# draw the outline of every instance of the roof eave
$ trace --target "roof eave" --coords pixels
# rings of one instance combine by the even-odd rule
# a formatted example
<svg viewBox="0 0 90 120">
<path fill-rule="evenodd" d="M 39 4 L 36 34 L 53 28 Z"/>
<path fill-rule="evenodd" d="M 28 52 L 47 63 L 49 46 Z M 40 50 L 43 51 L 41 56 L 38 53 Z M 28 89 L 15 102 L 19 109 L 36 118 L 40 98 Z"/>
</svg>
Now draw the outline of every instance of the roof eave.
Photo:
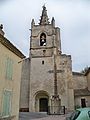
<svg viewBox="0 0 90 120">
<path fill-rule="evenodd" d="M 22 59 L 25 58 L 25 55 L 14 46 L 8 39 L 1 35 L 0 36 L 0 40 L 1 44 L 2 44 L 11 51 L 15 54 Z"/>
</svg>

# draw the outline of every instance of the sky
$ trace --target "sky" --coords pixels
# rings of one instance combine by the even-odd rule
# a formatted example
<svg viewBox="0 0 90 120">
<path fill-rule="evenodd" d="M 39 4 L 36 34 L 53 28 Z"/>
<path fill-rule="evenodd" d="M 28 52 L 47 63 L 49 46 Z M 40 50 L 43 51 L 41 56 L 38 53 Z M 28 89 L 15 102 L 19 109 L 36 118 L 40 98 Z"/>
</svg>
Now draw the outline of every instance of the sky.
<svg viewBox="0 0 90 120">
<path fill-rule="evenodd" d="M 62 51 L 63 54 L 67 54 L 72 56 L 72 65 L 73 71 L 80 71 L 85 68 L 85 67 L 90 66 L 90 23 L 90 0 L 0 0 L 0 24 L 3 24 L 4 28 L 5 36 L 6 37 L 22 52 L 28 57 L 29 55 L 30 39 L 30 35 L 31 21 L 34 17 L 35 21 L 35 23 L 38 25 L 42 10 L 42 7 L 45 3 L 47 10 L 48 16 L 51 22 L 51 18 L 54 17 L 56 26 L 60 28 L 61 39 Z"/>
</svg>

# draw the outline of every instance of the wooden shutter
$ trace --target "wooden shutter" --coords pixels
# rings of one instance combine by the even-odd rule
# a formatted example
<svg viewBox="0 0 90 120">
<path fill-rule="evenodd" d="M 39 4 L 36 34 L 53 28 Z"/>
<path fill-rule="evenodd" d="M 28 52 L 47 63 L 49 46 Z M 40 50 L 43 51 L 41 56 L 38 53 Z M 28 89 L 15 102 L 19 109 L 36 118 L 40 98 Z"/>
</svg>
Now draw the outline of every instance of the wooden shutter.
<svg viewBox="0 0 90 120">
<path fill-rule="evenodd" d="M 7 58 L 6 61 L 6 79 L 12 80 L 10 79 L 12 79 L 13 71 L 13 60 L 9 58 Z"/>
<path fill-rule="evenodd" d="M 3 116 L 7 116 L 10 115 L 11 111 L 11 91 L 4 91 L 3 98 Z"/>
</svg>

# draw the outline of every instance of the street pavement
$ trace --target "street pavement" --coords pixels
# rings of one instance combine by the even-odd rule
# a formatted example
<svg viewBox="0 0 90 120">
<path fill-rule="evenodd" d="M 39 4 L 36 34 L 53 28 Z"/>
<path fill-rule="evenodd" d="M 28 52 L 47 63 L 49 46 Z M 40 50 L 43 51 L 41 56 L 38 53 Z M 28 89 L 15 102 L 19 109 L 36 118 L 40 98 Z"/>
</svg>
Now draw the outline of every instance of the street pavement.
<svg viewBox="0 0 90 120">
<path fill-rule="evenodd" d="M 49 116 L 37 119 L 31 119 L 34 120 L 65 120 L 65 116 L 63 115 L 49 115 Z"/>
<path fill-rule="evenodd" d="M 45 113 L 42 113 L 38 112 L 40 113 L 28 112 L 20 112 L 19 116 L 19 120 L 29 120 L 41 118 L 49 116 Z"/>
<path fill-rule="evenodd" d="M 25 112 L 21 112 L 19 116 L 19 120 L 65 120 L 66 116 L 65 118 L 66 115 L 48 115 L 45 113 L 33 113 Z"/>
</svg>

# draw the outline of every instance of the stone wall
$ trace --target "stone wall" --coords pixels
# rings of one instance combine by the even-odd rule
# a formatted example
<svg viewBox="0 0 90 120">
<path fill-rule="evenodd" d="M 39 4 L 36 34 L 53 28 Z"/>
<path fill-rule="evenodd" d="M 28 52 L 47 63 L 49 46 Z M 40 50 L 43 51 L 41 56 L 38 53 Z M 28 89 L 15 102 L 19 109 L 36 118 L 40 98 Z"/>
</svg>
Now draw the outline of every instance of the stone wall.
<svg viewBox="0 0 90 120">
<path fill-rule="evenodd" d="M 43 58 L 32 58 L 31 62 L 30 75 L 30 103 L 29 108 L 30 106 L 30 111 L 35 111 L 35 98 L 37 94 L 39 91 L 43 92 L 43 91 L 47 92 L 48 96 L 52 96 L 54 93 L 53 94 L 54 90 L 53 89 L 54 85 L 54 81 L 53 74 L 48 71 L 50 71 L 54 69 L 53 66 L 54 68 L 53 61 L 53 57 L 45 57 Z M 44 64 L 42 64 L 42 61 L 44 61 Z"/>
<path fill-rule="evenodd" d="M 75 97 L 75 106 L 76 108 L 81 107 L 82 107 L 81 104 L 81 99 L 85 99 L 86 101 L 86 106 L 89 107 L 90 107 L 90 96 L 77 96 L 79 97 Z"/>
<path fill-rule="evenodd" d="M 58 86 L 58 90 L 61 100 L 61 106 L 65 106 L 68 110 L 73 110 L 74 108 L 74 96 L 73 98 L 74 94 L 73 91 L 73 87 L 72 72 L 72 65 L 71 56 L 69 55 L 61 54 L 61 55 L 57 57 L 57 74 Z"/>
<path fill-rule="evenodd" d="M 87 85 L 90 92 L 90 72 L 89 72 L 86 77 L 87 79 Z"/>
<path fill-rule="evenodd" d="M 75 91 L 74 96 L 75 94 L 74 98 L 75 104 L 75 108 L 82 107 L 81 103 L 81 99 L 85 99 L 85 103 L 87 107 L 90 107 L 90 92 L 88 90 L 89 87 L 87 86 L 89 86 L 88 79 L 89 76 L 85 76 L 84 74 L 77 72 L 73 72 L 73 76 L 74 88 L 74 93 Z"/>
<path fill-rule="evenodd" d="M 81 73 L 73 72 L 73 79 L 74 85 L 74 89 L 83 89 L 87 88 L 87 80 L 85 75 Z"/>
<path fill-rule="evenodd" d="M 30 71 L 29 73 L 30 69 L 30 59 L 28 58 L 24 60 L 22 64 L 22 69 L 21 78 L 21 82 L 20 95 L 20 111 L 26 112 L 24 111 L 29 111 L 29 96 L 30 82 Z"/>
<path fill-rule="evenodd" d="M 54 94 L 54 56 L 50 57 L 34 58 L 31 59 L 30 77 L 30 107 L 31 111 L 35 111 L 34 107 L 35 103 L 35 94 L 40 91 L 46 91 L 49 95 L 51 99 L 52 94 L 53 96 Z M 67 109 L 72 110 L 74 109 L 74 99 L 73 88 L 72 73 L 72 69 L 71 69 L 72 67 L 71 56 L 63 55 L 58 55 L 60 56 L 56 56 L 57 74 L 57 81 L 58 93 L 60 97 L 61 101 L 61 106 L 65 106 Z M 42 61 L 44 61 L 44 64 L 42 64 Z M 50 101 L 49 102 L 50 104 Z"/>
<path fill-rule="evenodd" d="M 30 103 L 29 105 L 30 111 L 35 111 L 35 105 L 37 101 L 37 99 L 35 102 L 35 97 L 38 92 L 41 91 L 47 92 L 49 99 L 49 105 L 51 105 L 50 102 L 51 99 L 54 94 L 55 80 L 55 73 L 56 71 L 57 82 L 58 95 L 60 96 L 61 104 L 62 105 L 64 105 L 67 109 L 71 109 L 71 111 L 74 107 L 74 99 L 73 90 L 72 83 L 73 85 L 72 76 L 72 65 L 71 56 L 61 54 L 61 45 L 60 32 L 60 28 L 53 26 L 51 25 L 53 24 L 48 24 L 46 25 L 33 25 L 32 28 L 31 33 L 31 37 L 30 60 L 31 58 L 30 65 Z M 41 33 L 45 33 L 46 37 L 46 46 L 40 46 L 40 37 Z M 56 70 L 55 69 L 55 61 L 56 63 Z"/>
</svg>

